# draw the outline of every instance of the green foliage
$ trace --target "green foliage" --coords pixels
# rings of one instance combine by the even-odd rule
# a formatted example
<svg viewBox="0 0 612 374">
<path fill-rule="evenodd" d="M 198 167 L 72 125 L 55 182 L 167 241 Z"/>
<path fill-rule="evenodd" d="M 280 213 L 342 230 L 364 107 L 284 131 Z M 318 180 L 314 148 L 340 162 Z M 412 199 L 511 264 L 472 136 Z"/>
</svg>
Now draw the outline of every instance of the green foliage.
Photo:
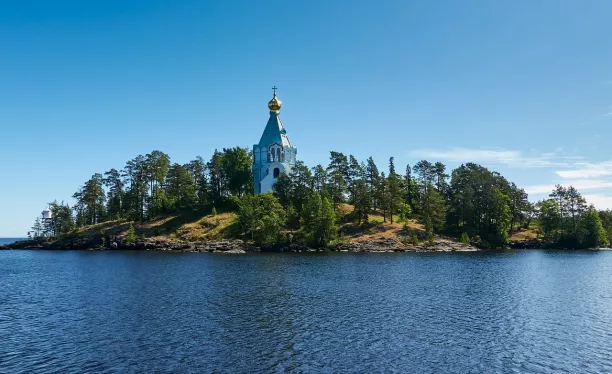
<svg viewBox="0 0 612 374">
<path fill-rule="evenodd" d="M 558 184 L 550 195 L 550 199 L 541 201 L 536 204 L 536 208 L 539 226 L 544 235 L 544 238 L 561 247 L 570 248 L 590 248 L 604 246 L 608 246 L 610 242 L 610 233 L 612 233 L 611 217 L 605 212 L 601 212 L 607 227 L 603 224 L 599 214 L 593 207 L 587 208 L 585 200 L 575 188 L 571 186 L 566 188 Z"/>
<path fill-rule="evenodd" d="M 281 228 L 286 224 L 286 215 L 284 210 L 278 199 L 270 193 L 265 194 L 254 195 L 247 195 L 242 197 L 239 202 L 238 219 L 238 223 L 242 230 L 249 235 L 257 243 L 265 245 L 275 245 L 279 240 Z"/>
<path fill-rule="evenodd" d="M 327 191 L 334 205 L 334 206 L 345 201 L 345 195 L 349 178 L 349 167 L 347 158 L 343 153 L 331 151 L 330 154 L 330 163 L 326 170 L 327 176 Z"/>
<path fill-rule="evenodd" d="M 471 242 L 469 236 L 466 232 L 463 232 L 461 235 L 460 242 L 464 244 L 469 245 Z"/>
<path fill-rule="evenodd" d="M 215 207 L 213 206 L 211 211 L 211 215 L 214 216 L 218 215 L 217 214 L 217 211 Z"/>
<path fill-rule="evenodd" d="M 408 165 L 404 176 L 396 173 L 393 156 L 389 160 L 388 174 L 381 173 L 371 156 L 362 164 L 352 155 L 347 156 L 339 152 L 330 152 L 329 166 L 318 165 L 311 169 L 297 161 L 290 174 L 282 173 L 275 186 L 275 196 L 248 198 L 252 190 L 252 155 L 247 149 L 236 147 L 214 152 L 207 163 L 201 156 L 185 164 L 171 163 L 169 155 L 156 150 L 128 161 L 122 169 L 111 169 L 103 174 L 95 174 L 74 194 L 75 204 L 71 207 L 63 203 L 50 203 L 54 217 L 50 220 L 36 220 L 30 236 L 58 236 L 73 232 L 75 228 L 111 220 L 143 221 L 168 214 L 187 212 L 205 212 L 212 207 L 212 215 L 216 214 L 215 206 L 242 211 L 241 228 L 257 242 L 269 244 L 276 242 L 282 229 L 301 230 L 314 245 L 328 245 L 337 239 L 335 205 L 347 201 L 355 207 L 351 216 L 358 225 L 368 221 L 373 212 L 381 211 L 384 221 L 404 221 L 416 217 L 425 227 L 429 243 L 435 233 L 446 233 L 466 239 L 479 238 L 493 246 L 505 246 L 514 227 L 527 227 L 535 220 L 546 240 L 567 247 L 603 245 L 612 238 L 612 212 L 597 212 L 587 208 L 585 200 L 575 188 L 556 186 L 549 199 L 534 205 L 529 202 L 525 192 L 499 174 L 474 163 L 464 164 L 452 171 L 450 181 L 444 163 L 421 160 L 412 168 Z"/>
<path fill-rule="evenodd" d="M 403 241 L 405 245 L 411 245 L 415 246 L 419 244 L 419 240 L 418 236 L 416 232 L 413 228 L 407 227 L 409 226 L 405 223 L 403 226 L 403 231 L 406 235 L 406 237 Z"/>
<path fill-rule="evenodd" d="M 194 210 L 198 200 L 196 186 L 195 182 L 185 166 L 175 163 L 169 168 L 166 183 L 166 189 L 165 193 L 167 201 L 167 207 L 169 211 Z"/>
<path fill-rule="evenodd" d="M 129 244 L 134 244 L 137 240 L 138 238 L 135 232 L 135 229 L 132 223 L 131 222 L 125 236 L 125 242 Z"/>
<path fill-rule="evenodd" d="M 394 215 L 398 213 L 402 207 L 404 194 L 402 192 L 402 187 L 400 177 L 395 171 L 394 160 L 392 156 L 389 161 L 389 174 L 385 182 L 386 184 L 385 190 L 386 194 L 385 200 L 385 211 L 388 215 L 392 224 Z"/>
<path fill-rule="evenodd" d="M 433 246 L 434 244 L 434 237 L 433 230 L 430 226 L 429 228 L 426 228 L 426 242 L 427 246 Z"/>
<path fill-rule="evenodd" d="M 492 215 L 496 219 L 489 219 L 489 234 L 488 238 L 490 243 L 495 247 L 501 247 L 508 243 L 508 234 L 512 217 L 510 207 L 510 200 L 508 196 L 504 194 L 498 189 L 494 189 L 492 195 L 491 204 L 492 202 L 491 211 Z"/>
<path fill-rule="evenodd" d="M 581 242 L 584 247 L 591 248 L 606 247 L 610 245 L 610 240 L 608 239 L 606 231 L 603 226 L 598 213 L 592 206 L 586 212 L 581 223 Z"/>
<path fill-rule="evenodd" d="M 301 226 L 308 241 L 313 244 L 319 246 L 326 246 L 333 242 L 337 237 L 336 214 L 330 201 L 326 198 L 321 199 L 320 194 L 313 192 L 306 198 L 302 214 Z"/>
<path fill-rule="evenodd" d="M 78 226 L 95 224 L 103 221 L 105 217 L 105 207 L 106 195 L 103 187 L 104 185 L 104 180 L 101 174 L 96 173 L 73 196 L 76 201 L 74 208 L 76 212 L 76 221 Z"/>
<path fill-rule="evenodd" d="M 555 199 L 548 199 L 538 202 L 536 206 L 539 213 L 538 218 L 539 222 L 539 226 L 544 235 L 545 240 L 554 241 L 558 239 L 558 231 L 560 228 L 561 217 L 559 205 Z"/>
</svg>

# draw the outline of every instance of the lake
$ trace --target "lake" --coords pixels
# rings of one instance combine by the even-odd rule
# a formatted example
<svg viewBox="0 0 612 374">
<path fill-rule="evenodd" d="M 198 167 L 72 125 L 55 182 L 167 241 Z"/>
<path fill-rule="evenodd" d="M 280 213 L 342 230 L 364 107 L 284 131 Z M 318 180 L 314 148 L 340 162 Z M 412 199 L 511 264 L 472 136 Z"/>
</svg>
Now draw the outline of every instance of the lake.
<svg viewBox="0 0 612 374">
<path fill-rule="evenodd" d="M 523 373 L 612 373 L 612 252 L 532 251 L 492 254 L 472 253 L 258 254 L 236 255 L 146 252 L 34 251 L 0 251 L 0 372 L 166 372 L 179 373 L 216 372 L 233 373 L 272 372 Z"/>
</svg>

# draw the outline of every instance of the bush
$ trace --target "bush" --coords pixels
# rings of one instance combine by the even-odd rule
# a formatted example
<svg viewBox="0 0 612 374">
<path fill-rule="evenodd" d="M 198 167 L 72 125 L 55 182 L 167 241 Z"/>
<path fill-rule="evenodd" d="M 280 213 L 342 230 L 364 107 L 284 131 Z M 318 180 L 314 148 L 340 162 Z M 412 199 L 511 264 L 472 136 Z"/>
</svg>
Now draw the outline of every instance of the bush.
<svg viewBox="0 0 612 374">
<path fill-rule="evenodd" d="M 428 229 L 426 233 L 426 238 L 428 247 L 429 246 L 433 246 L 434 242 L 434 238 L 433 231 L 432 229 Z"/>
<path fill-rule="evenodd" d="M 469 245 L 470 243 L 470 239 L 467 233 L 465 232 L 464 231 L 461 235 L 460 242 L 464 244 Z"/>
<path fill-rule="evenodd" d="M 136 234 L 135 235 L 135 230 L 133 225 L 131 222 L 130 225 L 127 231 L 125 238 L 126 243 L 131 244 L 135 243 L 136 242 L 138 238 Z"/>
</svg>

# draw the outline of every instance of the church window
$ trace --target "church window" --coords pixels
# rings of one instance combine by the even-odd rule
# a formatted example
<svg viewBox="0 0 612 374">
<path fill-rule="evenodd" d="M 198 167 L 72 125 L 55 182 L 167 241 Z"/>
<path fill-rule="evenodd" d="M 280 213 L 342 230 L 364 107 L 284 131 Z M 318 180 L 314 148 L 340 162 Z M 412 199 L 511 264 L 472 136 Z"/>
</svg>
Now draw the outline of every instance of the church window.
<svg viewBox="0 0 612 374">
<path fill-rule="evenodd" d="M 273 172 L 273 176 L 274 178 L 278 178 L 280 174 L 280 170 L 279 168 L 275 168 Z"/>
<path fill-rule="evenodd" d="M 277 148 L 276 153 L 277 155 L 276 160 L 278 161 L 282 160 L 281 159 L 280 153 L 281 154 L 280 148 Z"/>
</svg>

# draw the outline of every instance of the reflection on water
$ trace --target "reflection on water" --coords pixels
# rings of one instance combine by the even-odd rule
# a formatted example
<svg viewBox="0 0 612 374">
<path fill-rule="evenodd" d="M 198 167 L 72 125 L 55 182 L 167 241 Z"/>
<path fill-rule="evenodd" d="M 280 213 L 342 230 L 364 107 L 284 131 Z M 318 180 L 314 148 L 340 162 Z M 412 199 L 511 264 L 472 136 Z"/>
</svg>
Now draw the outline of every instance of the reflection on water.
<svg viewBox="0 0 612 374">
<path fill-rule="evenodd" d="M 138 252 L 34 251 L 2 251 L 0 261 L 0 372 L 207 372 L 371 372 L 466 373 L 470 372 L 597 373 L 612 371 L 612 290 L 612 252 L 580 252 L 530 251 L 495 254 L 256 254 L 240 256 Z"/>
</svg>

